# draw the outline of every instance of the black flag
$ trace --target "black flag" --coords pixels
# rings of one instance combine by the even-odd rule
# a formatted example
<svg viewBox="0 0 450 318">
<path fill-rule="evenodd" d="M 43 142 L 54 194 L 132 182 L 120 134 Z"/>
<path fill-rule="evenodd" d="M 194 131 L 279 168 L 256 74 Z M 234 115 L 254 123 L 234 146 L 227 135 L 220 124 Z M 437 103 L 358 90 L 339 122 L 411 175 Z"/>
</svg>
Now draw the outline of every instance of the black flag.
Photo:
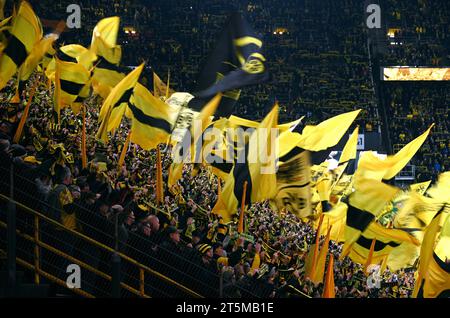
<svg viewBox="0 0 450 318">
<path fill-rule="evenodd" d="M 232 114 L 234 106 L 239 96 L 241 87 L 252 85 L 264 82 L 269 79 L 269 74 L 264 63 L 266 59 L 261 52 L 263 43 L 261 38 L 241 15 L 236 12 L 231 15 L 225 28 L 214 50 L 207 60 L 199 77 L 193 98 L 189 103 L 188 107 L 196 111 L 200 111 L 209 100 L 214 97 L 217 93 L 222 92 L 223 96 L 221 103 L 216 112 L 216 117 L 228 117 Z"/>
</svg>

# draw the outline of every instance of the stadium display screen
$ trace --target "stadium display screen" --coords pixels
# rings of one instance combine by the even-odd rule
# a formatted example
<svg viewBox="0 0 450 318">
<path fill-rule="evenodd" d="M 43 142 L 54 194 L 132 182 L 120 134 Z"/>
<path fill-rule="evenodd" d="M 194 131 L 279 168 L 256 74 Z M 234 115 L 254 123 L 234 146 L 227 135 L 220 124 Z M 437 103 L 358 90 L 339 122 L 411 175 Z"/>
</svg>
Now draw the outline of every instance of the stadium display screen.
<svg viewBox="0 0 450 318">
<path fill-rule="evenodd" d="M 399 67 L 383 67 L 382 72 L 382 80 L 385 81 L 445 81 L 450 80 L 450 68 L 440 68 L 416 67 L 403 66 Z"/>
</svg>

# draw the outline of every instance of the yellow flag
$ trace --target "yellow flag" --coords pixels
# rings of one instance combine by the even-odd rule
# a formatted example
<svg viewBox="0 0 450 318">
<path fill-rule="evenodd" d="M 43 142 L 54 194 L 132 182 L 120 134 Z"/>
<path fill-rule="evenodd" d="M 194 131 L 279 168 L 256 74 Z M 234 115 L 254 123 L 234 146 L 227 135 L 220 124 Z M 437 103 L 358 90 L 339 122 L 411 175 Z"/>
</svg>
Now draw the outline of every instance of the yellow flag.
<svg viewBox="0 0 450 318">
<path fill-rule="evenodd" d="M 291 159 L 281 164 L 280 165 L 277 172 L 277 193 L 275 197 L 270 200 L 271 205 L 274 210 L 282 211 L 283 209 L 294 214 L 299 218 L 307 217 L 313 213 L 311 205 L 310 172 L 309 151 L 304 151 Z"/>
<path fill-rule="evenodd" d="M 424 194 L 430 185 L 431 184 L 431 180 L 423 182 L 412 184 L 410 186 L 411 191 L 414 191 L 422 195 Z"/>
<path fill-rule="evenodd" d="M 196 117 L 191 126 L 189 127 L 190 131 L 182 138 L 190 138 L 190 148 L 187 153 L 182 156 L 176 157 L 170 167 L 169 173 L 171 182 L 168 185 L 170 189 L 181 177 L 182 167 L 184 162 L 198 162 L 201 158 L 202 154 L 201 153 L 202 149 L 197 149 L 197 144 L 204 131 L 211 123 L 211 119 L 220 103 L 222 96 L 223 95 L 219 94 L 212 98 L 208 103 Z M 183 141 L 175 146 L 174 153 L 177 156 L 178 151 L 184 142 Z"/>
<path fill-rule="evenodd" d="M 379 158 L 372 152 L 366 152 L 360 157 L 357 170 L 355 173 L 355 178 L 369 178 L 377 180 L 385 179 L 387 180 L 392 178 L 402 170 L 415 154 L 425 141 L 430 131 L 434 124 L 433 124 L 421 135 L 406 145 L 398 152 L 392 156 L 388 156 L 384 160 Z"/>
<path fill-rule="evenodd" d="M 329 261 L 324 286 L 323 298 L 335 298 L 335 293 L 334 272 L 334 258 L 332 253 L 330 253 L 329 256 Z"/>
<path fill-rule="evenodd" d="M 358 238 L 352 246 L 349 256 L 353 261 L 367 266 L 371 264 L 378 264 L 396 248 L 403 244 L 412 244 L 416 246 L 420 246 L 420 242 L 415 237 L 404 231 L 396 229 L 389 229 L 376 222 L 372 222 L 362 234 Z M 373 251 L 372 248 L 372 243 L 373 245 Z"/>
<path fill-rule="evenodd" d="M 316 267 L 313 271 L 312 278 L 311 276 L 311 281 L 315 283 L 316 284 L 322 283 L 324 278 L 325 269 L 326 257 L 329 251 L 329 245 L 331 229 L 331 225 L 328 229 L 327 235 L 325 240 L 321 248 L 317 258 Z"/>
<path fill-rule="evenodd" d="M 83 88 L 89 83 L 90 77 L 90 72 L 86 70 L 86 68 L 80 64 L 70 62 L 66 62 L 56 59 L 55 91 L 54 93 L 55 101 L 55 110 L 59 116 L 61 109 L 68 106 L 72 106 L 77 100 Z"/>
<path fill-rule="evenodd" d="M 260 124 L 260 122 L 250 120 L 246 119 L 233 115 L 231 115 L 228 119 L 228 127 L 232 127 L 235 128 L 240 127 L 253 128 L 257 128 Z M 276 125 L 279 130 L 280 134 L 286 131 L 291 131 L 303 120 L 304 116 L 302 116 L 302 117 L 294 121 L 283 124 Z"/>
<path fill-rule="evenodd" d="M 153 72 L 153 81 L 154 95 L 156 98 L 165 97 L 166 99 L 176 92 L 163 82 L 155 72 Z M 169 92 L 168 96 L 166 96 L 167 91 Z"/>
<path fill-rule="evenodd" d="M 35 45 L 20 68 L 19 73 L 19 77 L 22 82 L 28 79 L 41 60 L 44 56 L 49 50 L 58 37 L 56 34 L 52 34 L 40 40 L 41 41 Z"/>
<path fill-rule="evenodd" d="M 349 201 L 346 220 L 345 238 L 345 242 L 341 259 L 349 253 L 352 246 L 360 237 L 362 232 L 364 232 L 368 227 L 383 210 L 386 204 L 393 199 L 400 189 L 385 184 L 379 181 L 368 179 L 363 179 L 355 183 L 355 191 L 349 196 L 348 203 Z"/>
<path fill-rule="evenodd" d="M 42 26 L 39 19 L 35 14 L 32 8 L 28 2 L 22 0 L 17 15 L 13 19 L 8 42 L 0 57 L 0 90 L 4 88 L 11 77 L 15 74 L 17 70 L 23 63 L 35 45 L 39 42 L 43 35 Z"/>
<path fill-rule="evenodd" d="M 101 38 L 105 44 L 110 47 L 116 46 L 117 39 L 119 28 L 120 23 L 120 19 L 117 15 L 112 17 L 104 18 L 98 22 L 93 31 L 91 43 L 91 47 L 96 48 L 97 42 Z"/>
<path fill-rule="evenodd" d="M 352 159 L 356 158 L 357 149 L 358 135 L 358 127 L 356 127 L 346 144 L 339 159 L 339 164 L 341 164 L 347 162 Z"/>
<path fill-rule="evenodd" d="M 436 184 L 427 191 L 427 194 L 431 197 L 441 202 L 447 202 L 447 204 L 450 200 L 450 191 L 448 190 L 450 187 L 450 171 L 449 171 L 442 173 L 438 176 L 438 180 Z"/>
<path fill-rule="evenodd" d="M 131 141 L 146 150 L 154 148 L 160 143 L 166 143 L 169 137 L 177 117 L 177 112 L 170 106 L 152 95 L 150 91 L 142 85 L 138 83 L 132 96 L 129 108 L 131 110 L 132 124 L 132 131 L 133 133 Z"/>
<path fill-rule="evenodd" d="M 266 199 L 275 197 L 276 193 L 276 161 L 276 147 L 272 147 L 273 142 L 275 141 L 272 128 L 276 128 L 278 117 L 278 105 L 275 105 L 271 112 L 267 115 L 258 128 L 251 134 L 249 142 L 244 149 L 245 153 L 245 162 L 236 162 L 225 183 L 223 193 L 223 197 L 227 210 L 222 216 L 225 222 L 230 221 L 240 205 L 243 195 L 243 184 L 247 180 L 246 197 L 245 205 L 254 202 L 262 201 Z"/>
<path fill-rule="evenodd" d="M 97 136 L 106 143 L 108 141 L 107 137 L 107 133 L 118 128 L 120 124 L 126 108 L 129 102 L 144 66 L 142 63 L 141 65 L 128 74 L 110 93 L 102 105 L 99 115 L 99 119 L 101 123 Z M 132 133 L 132 138 L 135 136 Z"/>
<path fill-rule="evenodd" d="M 301 133 L 287 131 L 281 134 L 279 138 L 280 149 L 279 150 L 279 156 L 282 157 L 286 155 L 296 147 L 299 147 L 306 150 L 315 151 L 325 150 L 337 144 L 361 111 L 357 110 L 341 114 L 336 116 L 322 122 L 316 126 L 306 125 L 303 129 Z"/>
<path fill-rule="evenodd" d="M 414 290 L 413 297 L 423 297 L 427 298 L 446 297 L 450 294 L 450 268 L 447 262 L 446 262 L 450 256 L 450 250 L 448 247 L 448 241 L 444 241 L 443 250 L 439 251 L 441 255 L 437 256 L 435 249 L 436 243 L 436 239 L 440 229 L 440 224 L 442 216 L 449 213 L 444 213 L 444 206 L 436 215 L 426 230 L 424 236 L 420 253 L 420 261 L 418 271 L 418 277 L 416 281 Z M 444 225 L 443 232 L 448 234 L 448 221 Z M 442 236 L 438 241 L 438 245 L 442 238 Z"/>
</svg>

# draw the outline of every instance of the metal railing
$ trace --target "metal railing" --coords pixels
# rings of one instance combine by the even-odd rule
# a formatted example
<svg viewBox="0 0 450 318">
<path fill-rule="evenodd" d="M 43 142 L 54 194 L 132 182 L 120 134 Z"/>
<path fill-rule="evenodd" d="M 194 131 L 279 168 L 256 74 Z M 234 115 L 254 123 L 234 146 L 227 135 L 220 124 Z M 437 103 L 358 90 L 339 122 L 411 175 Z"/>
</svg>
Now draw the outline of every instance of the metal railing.
<svg viewBox="0 0 450 318">
<path fill-rule="evenodd" d="M 91 238 L 77 231 L 65 227 L 60 223 L 0 193 L 0 199 L 6 203 L 14 204 L 21 210 L 33 216 L 33 236 L 16 229 L 16 234 L 20 237 L 33 244 L 32 248 L 33 252 L 33 264 L 19 257 L 15 257 L 18 264 L 27 268 L 34 272 L 34 280 L 37 285 L 41 282 L 41 276 L 62 286 L 67 287 L 66 282 L 62 280 L 55 275 L 49 273 L 41 268 L 42 257 L 41 256 L 42 249 L 57 255 L 67 260 L 112 283 L 114 278 L 81 260 L 58 249 L 45 242 L 40 238 L 42 231 L 40 225 L 44 222 L 60 230 L 68 233 L 88 244 L 96 247 L 103 251 L 111 254 L 115 253 L 124 261 L 136 267 L 139 272 L 139 287 L 135 288 L 126 283 L 120 281 L 120 287 L 139 297 L 151 297 L 146 292 L 146 286 L 145 279 L 147 274 L 181 291 L 184 295 L 192 297 L 204 297 L 198 293 L 168 277 L 140 263 L 126 255 Z M 91 293 L 87 292 L 82 289 L 73 289 L 74 292 L 86 297 L 94 297 Z M 0 221 L 0 228 L 7 228 L 7 223 Z"/>
</svg>

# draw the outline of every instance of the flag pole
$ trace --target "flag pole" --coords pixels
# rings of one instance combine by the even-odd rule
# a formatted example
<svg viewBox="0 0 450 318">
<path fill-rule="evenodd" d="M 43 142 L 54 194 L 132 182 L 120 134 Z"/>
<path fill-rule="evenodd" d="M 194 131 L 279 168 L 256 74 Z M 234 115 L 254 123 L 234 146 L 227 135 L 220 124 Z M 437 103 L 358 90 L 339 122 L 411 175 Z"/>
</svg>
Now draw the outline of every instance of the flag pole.
<svg viewBox="0 0 450 318">
<path fill-rule="evenodd" d="M 245 205 L 247 186 L 248 181 L 245 181 L 243 187 L 243 191 L 241 203 L 241 208 L 239 220 L 238 229 L 238 233 L 242 234 L 244 231 L 244 221 Z"/>
<path fill-rule="evenodd" d="M 364 268 L 363 270 L 365 274 L 367 271 L 367 269 L 372 262 L 372 261 L 376 239 L 372 239 L 371 245 L 368 257 L 364 266 Z"/>
<path fill-rule="evenodd" d="M 335 298 L 335 293 L 334 286 L 335 288 L 334 279 L 334 258 L 332 253 L 330 251 L 329 255 L 329 259 L 327 271 L 325 280 L 325 284 L 323 293 L 322 297 L 325 298 Z"/>
<path fill-rule="evenodd" d="M 167 100 L 169 97 L 169 93 L 170 77 L 170 67 L 168 70 L 168 76 L 167 80 L 166 87 L 165 99 Z"/>
<path fill-rule="evenodd" d="M 313 277 L 314 271 L 315 273 L 315 268 L 317 261 L 320 239 L 320 232 L 324 217 L 324 216 L 323 212 L 320 216 L 319 223 L 316 235 L 315 247 L 313 257 L 312 265 L 310 275 L 309 273 L 310 278 Z"/>
<path fill-rule="evenodd" d="M 156 193 L 157 203 L 163 203 L 162 178 L 162 172 L 161 153 L 159 148 L 157 145 L 157 158 L 156 177 Z"/>
<path fill-rule="evenodd" d="M 131 130 L 130 130 L 127 137 L 122 149 L 121 154 L 119 158 L 118 165 L 118 169 L 120 172 L 121 167 L 123 166 L 126 154 L 127 153 L 131 138 Z"/>
<path fill-rule="evenodd" d="M 30 93 L 30 96 L 27 103 L 15 134 L 13 140 L 14 143 L 18 143 L 22 134 L 24 126 L 28 116 L 31 103 L 37 89 L 39 81 L 36 81 L 33 86 Z"/>
<path fill-rule="evenodd" d="M 82 128 L 81 143 L 82 167 L 83 169 L 87 168 L 87 164 L 86 141 L 86 111 L 84 103 L 81 108 L 82 116 Z"/>
</svg>

